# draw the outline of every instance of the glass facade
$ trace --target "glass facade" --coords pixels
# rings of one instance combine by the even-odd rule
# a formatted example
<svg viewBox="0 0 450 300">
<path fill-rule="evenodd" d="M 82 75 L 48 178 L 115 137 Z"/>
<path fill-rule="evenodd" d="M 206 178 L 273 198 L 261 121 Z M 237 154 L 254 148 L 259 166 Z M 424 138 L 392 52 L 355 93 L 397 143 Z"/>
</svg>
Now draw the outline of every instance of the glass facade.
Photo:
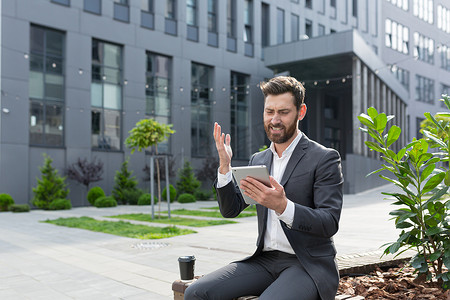
<svg viewBox="0 0 450 300">
<path fill-rule="evenodd" d="M 422 61 L 432 64 L 434 64 L 434 40 L 421 34 L 415 31 L 414 36 L 414 57 L 415 57 Z"/>
<path fill-rule="evenodd" d="M 298 41 L 299 39 L 299 16 L 295 14 L 291 14 L 291 41 Z"/>
<path fill-rule="evenodd" d="M 170 57 L 165 56 L 148 52 L 146 56 L 147 60 L 146 77 L 146 115 L 160 123 L 169 124 L 171 117 L 171 68 L 172 62 Z M 161 153 L 169 153 L 169 144 L 167 140 L 165 142 L 158 144 L 158 151 Z"/>
<path fill-rule="evenodd" d="M 439 4 L 437 7 L 437 28 L 442 30 L 447 33 L 450 33 L 450 9 Z"/>
<path fill-rule="evenodd" d="M 392 49 L 405 54 L 409 54 L 409 31 L 408 27 L 402 25 L 396 22 L 386 18 L 385 25 L 385 46 Z"/>
<path fill-rule="evenodd" d="M 186 3 L 186 21 L 187 25 L 193 26 L 197 26 L 197 1 L 195 0 L 187 0 Z"/>
<path fill-rule="evenodd" d="M 211 116 L 211 110 L 213 95 L 213 82 L 212 78 L 213 74 L 213 68 L 211 67 L 195 63 L 192 63 L 191 68 L 191 153 L 192 156 L 203 157 L 210 155 L 211 139 L 211 131 L 212 127 Z"/>
<path fill-rule="evenodd" d="M 208 31 L 216 33 L 217 31 L 217 0 L 208 0 Z"/>
<path fill-rule="evenodd" d="M 64 85 L 65 79 L 64 72 L 65 34 L 62 32 L 33 25 L 30 28 L 30 57 L 29 88 L 30 110 L 30 145 L 57 147 L 64 147 L 64 120 L 65 90 Z"/>
<path fill-rule="evenodd" d="M 438 51 L 440 55 L 441 67 L 441 68 L 446 70 L 449 71 L 450 71 L 450 47 L 446 45 L 441 44 L 440 46 L 439 44 Z"/>
<path fill-rule="evenodd" d="M 231 130 L 233 157 L 237 159 L 248 159 L 250 154 L 249 149 L 250 140 L 249 137 L 249 102 L 250 104 L 249 86 L 250 76 L 233 72 L 232 71 L 230 81 L 230 102 Z"/>
<path fill-rule="evenodd" d="M 244 42 L 249 43 L 253 43 L 253 35 L 252 31 L 253 25 L 253 8 L 252 1 L 250 0 L 244 0 L 244 27 L 243 38 Z"/>
<path fill-rule="evenodd" d="M 424 21 L 430 23 L 428 24 L 433 24 L 433 11 L 434 1 L 432 0 L 413 0 L 413 15 Z"/>
<path fill-rule="evenodd" d="M 122 72 L 123 68 L 122 47 L 114 44 L 108 43 L 93 39 L 92 42 L 92 63 L 91 86 L 91 144 L 93 149 L 116 150 L 121 150 L 122 96 Z"/>
<path fill-rule="evenodd" d="M 409 0 L 387 0 L 387 2 L 389 2 L 406 11 L 408 11 L 409 7 Z"/>
<path fill-rule="evenodd" d="M 416 75 L 416 100 L 422 102 L 424 102 L 430 104 L 434 104 L 434 80 L 433 80 L 429 78 L 418 75 Z"/>
<path fill-rule="evenodd" d="M 285 29 L 285 23 L 284 25 L 285 18 L 285 14 L 283 9 L 277 8 L 277 44 L 281 44 L 284 43 Z"/>
</svg>

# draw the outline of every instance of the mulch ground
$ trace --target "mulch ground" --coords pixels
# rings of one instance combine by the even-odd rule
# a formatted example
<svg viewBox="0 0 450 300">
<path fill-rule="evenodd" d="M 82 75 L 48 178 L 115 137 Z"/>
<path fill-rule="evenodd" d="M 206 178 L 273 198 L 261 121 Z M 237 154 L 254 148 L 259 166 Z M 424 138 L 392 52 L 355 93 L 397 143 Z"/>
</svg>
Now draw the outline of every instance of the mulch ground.
<svg viewBox="0 0 450 300">
<path fill-rule="evenodd" d="M 379 268 L 367 275 L 355 276 L 345 276 L 341 278 L 339 286 L 338 293 L 353 296 L 362 296 L 369 300 L 374 299 L 412 300 L 427 299 L 446 300 L 450 300 L 450 290 L 444 291 L 437 282 L 420 282 L 417 280 L 412 267 L 401 267 L 390 268 L 386 271 Z"/>
</svg>

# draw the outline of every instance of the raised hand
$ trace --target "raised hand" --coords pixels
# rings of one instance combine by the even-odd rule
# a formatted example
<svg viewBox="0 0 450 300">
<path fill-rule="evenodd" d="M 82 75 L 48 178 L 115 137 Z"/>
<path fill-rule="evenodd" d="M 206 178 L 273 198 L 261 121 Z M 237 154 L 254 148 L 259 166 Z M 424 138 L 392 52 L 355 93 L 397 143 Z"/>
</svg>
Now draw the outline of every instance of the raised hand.
<svg viewBox="0 0 450 300">
<path fill-rule="evenodd" d="M 230 145 L 231 139 L 230 134 L 225 134 L 221 132 L 221 126 L 215 121 L 214 128 L 214 138 L 219 157 L 220 162 L 219 171 L 222 174 L 226 174 L 231 170 L 231 166 L 232 150 Z"/>
</svg>

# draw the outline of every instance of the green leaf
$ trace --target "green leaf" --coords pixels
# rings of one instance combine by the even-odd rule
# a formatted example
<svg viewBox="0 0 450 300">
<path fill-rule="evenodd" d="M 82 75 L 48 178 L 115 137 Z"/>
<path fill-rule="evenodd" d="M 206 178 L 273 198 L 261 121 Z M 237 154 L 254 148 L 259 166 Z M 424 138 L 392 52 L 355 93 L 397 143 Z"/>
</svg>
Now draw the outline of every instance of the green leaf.
<svg viewBox="0 0 450 300">
<path fill-rule="evenodd" d="M 447 146 L 445 142 L 443 141 L 437 136 L 429 131 L 425 130 L 423 130 L 423 133 L 425 136 L 441 146 L 441 147 L 446 148 Z"/>
<path fill-rule="evenodd" d="M 369 141 L 365 141 L 366 146 L 371 149 L 375 151 L 384 153 L 383 147 L 382 149 L 377 143 Z"/>
<path fill-rule="evenodd" d="M 449 169 L 446 173 L 444 180 L 445 185 L 450 186 L 450 171 Z"/>
<path fill-rule="evenodd" d="M 373 107 L 369 107 L 367 110 L 368 114 L 373 121 L 378 115 L 378 114 L 377 110 Z"/>
<path fill-rule="evenodd" d="M 404 156 L 406 152 L 406 148 L 402 148 L 397 154 L 397 158 L 396 160 L 397 162 L 401 161 L 401 160 Z"/>
<path fill-rule="evenodd" d="M 447 186 L 443 188 L 434 193 L 433 196 L 424 203 L 424 206 L 427 206 L 429 202 L 432 202 L 441 198 L 447 191 L 449 187 Z M 448 208 L 450 208 L 449 206 Z"/>
<path fill-rule="evenodd" d="M 425 232 L 426 235 L 429 236 L 435 235 L 441 233 L 441 232 L 445 232 L 446 230 L 440 227 L 430 227 L 432 228 L 428 228 Z"/>
<path fill-rule="evenodd" d="M 358 116 L 359 121 L 364 125 L 365 125 L 369 128 L 376 130 L 376 128 L 374 124 L 372 119 L 367 115 L 363 113 Z"/>
<path fill-rule="evenodd" d="M 393 254 L 394 253 L 398 251 L 401 245 L 399 244 L 401 243 L 396 242 L 392 244 L 389 248 L 389 252 Z"/>
<path fill-rule="evenodd" d="M 426 112 L 425 111 L 424 115 L 427 119 L 434 123 L 436 126 L 442 130 L 444 130 L 437 120 L 430 114 L 432 113 Z"/>
<path fill-rule="evenodd" d="M 450 112 L 440 112 L 436 113 L 436 116 L 445 117 L 450 118 Z"/>
<path fill-rule="evenodd" d="M 422 190 L 422 193 L 426 193 L 430 191 L 436 187 L 439 183 L 441 183 L 444 178 L 446 173 L 442 172 L 436 174 L 431 177 L 430 178 L 425 185 Z"/>
<path fill-rule="evenodd" d="M 421 174 L 421 181 L 425 181 L 425 180 L 432 172 L 435 168 L 436 166 L 433 164 L 430 165 L 423 170 Z"/>
<path fill-rule="evenodd" d="M 376 116 L 374 120 L 374 125 L 376 126 L 376 130 L 380 133 L 381 133 L 385 130 L 387 122 L 387 118 L 385 113 L 381 113 Z"/>
<path fill-rule="evenodd" d="M 389 129 L 388 134 L 386 144 L 388 147 L 394 143 L 399 137 L 401 133 L 401 128 L 395 125 L 394 125 Z"/>
<path fill-rule="evenodd" d="M 410 223 L 405 221 L 405 222 L 400 223 L 396 224 L 396 228 L 401 229 L 408 228 L 413 226 L 414 225 Z"/>
<path fill-rule="evenodd" d="M 442 253 L 438 251 L 439 252 L 435 252 L 430 255 L 429 258 L 430 261 L 434 261 L 438 259 L 442 254 Z"/>
<path fill-rule="evenodd" d="M 385 167 L 378 169 L 374 171 L 373 171 L 366 175 L 366 177 L 370 177 L 368 176 L 375 174 L 379 172 L 388 169 Z"/>
</svg>

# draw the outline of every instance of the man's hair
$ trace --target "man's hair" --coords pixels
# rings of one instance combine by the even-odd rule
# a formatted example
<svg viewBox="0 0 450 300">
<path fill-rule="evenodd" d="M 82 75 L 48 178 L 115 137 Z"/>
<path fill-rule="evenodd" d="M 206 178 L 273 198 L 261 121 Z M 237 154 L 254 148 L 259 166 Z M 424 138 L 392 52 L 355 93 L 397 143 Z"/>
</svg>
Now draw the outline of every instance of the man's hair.
<svg viewBox="0 0 450 300">
<path fill-rule="evenodd" d="M 278 76 L 273 78 L 266 82 L 261 82 L 260 87 L 264 95 L 264 99 L 269 95 L 280 95 L 288 92 L 292 94 L 295 99 L 294 103 L 298 111 L 304 102 L 305 94 L 305 89 L 302 84 L 293 77 L 287 76 Z"/>
</svg>

